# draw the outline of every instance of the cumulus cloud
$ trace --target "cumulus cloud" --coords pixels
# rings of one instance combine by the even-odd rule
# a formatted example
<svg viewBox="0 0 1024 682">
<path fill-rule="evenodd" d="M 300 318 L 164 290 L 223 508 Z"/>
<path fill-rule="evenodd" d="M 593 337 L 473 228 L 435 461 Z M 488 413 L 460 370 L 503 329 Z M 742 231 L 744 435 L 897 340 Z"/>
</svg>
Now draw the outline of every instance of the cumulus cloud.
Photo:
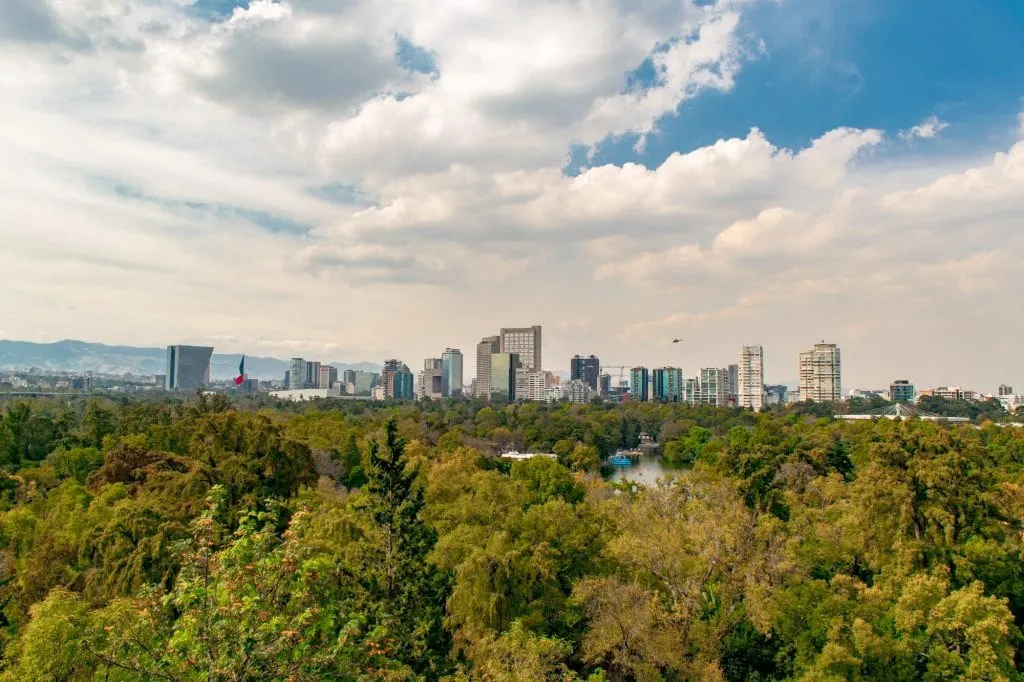
<svg viewBox="0 0 1024 682">
<path fill-rule="evenodd" d="M 794 148 L 781 147 L 760 129 L 672 154 L 655 167 L 631 163 L 596 165 L 571 178 L 561 171 L 569 148 L 633 134 L 640 140 L 705 92 L 728 92 L 759 47 L 743 21 L 749 2 L 523 0 L 497 3 L 258 0 L 213 22 L 179 2 L 86 0 L 50 4 L 10 0 L 16 11 L 0 15 L 0 82 L 9 96 L 0 101 L 0 198 L 4 311 L 11 336 L 53 339 L 72 335 L 127 344 L 216 339 L 227 350 L 317 354 L 345 348 L 351 361 L 397 355 L 412 364 L 446 346 L 469 347 L 501 326 L 540 322 L 548 328 L 545 353 L 556 370 L 575 352 L 595 352 L 610 364 L 725 364 L 742 341 L 766 345 L 770 378 L 793 379 L 795 353 L 814 339 L 856 337 L 858 348 L 843 351 L 849 375 L 880 383 L 894 373 L 942 378 L 946 359 L 970 351 L 971 340 L 946 328 L 953 309 L 957 330 L 987 327 L 998 308 L 1021 304 L 1024 243 L 1017 227 L 1024 204 L 1024 141 L 984 160 L 947 158 L 909 174 L 873 154 L 888 139 L 926 139 L 946 126 L 935 117 L 903 132 L 839 127 Z M 979 377 L 992 380 L 1000 369 L 998 341 Z M 681 334 L 689 339 L 684 360 L 669 340 Z M 91 49 L 68 51 L 69 37 L 83 36 Z M 642 64 L 652 76 L 641 84 L 632 76 Z"/>
</svg>

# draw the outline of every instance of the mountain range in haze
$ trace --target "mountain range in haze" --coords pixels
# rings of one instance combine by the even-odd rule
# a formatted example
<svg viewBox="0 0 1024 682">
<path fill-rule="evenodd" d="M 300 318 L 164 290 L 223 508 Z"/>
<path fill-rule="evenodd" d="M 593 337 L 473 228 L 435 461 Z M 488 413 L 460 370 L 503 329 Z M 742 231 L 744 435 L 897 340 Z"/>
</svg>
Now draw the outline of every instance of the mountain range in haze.
<svg viewBox="0 0 1024 682">
<path fill-rule="evenodd" d="M 97 373 L 153 375 L 166 373 L 166 348 L 116 346 L 72 340 L 65 340 L 52 343 L 40 343 L 6 340 L 0 340 L 0 369 L 27 369 L 32 367 L 57 371 L 92 371 Z M 246 356 L 246 372 L 251 378 L 267 379 L 284 378 L 290 362 L 278 358 Z M 241 354 L 215 354 L 211 362 L 212 379 L 226 379 L 236 376 Z M 353 363 L 331 362 L 340 372 L 348 369 L 380 372 L 382 367 L 379 363 L 365 362 Z"/>
</svg>

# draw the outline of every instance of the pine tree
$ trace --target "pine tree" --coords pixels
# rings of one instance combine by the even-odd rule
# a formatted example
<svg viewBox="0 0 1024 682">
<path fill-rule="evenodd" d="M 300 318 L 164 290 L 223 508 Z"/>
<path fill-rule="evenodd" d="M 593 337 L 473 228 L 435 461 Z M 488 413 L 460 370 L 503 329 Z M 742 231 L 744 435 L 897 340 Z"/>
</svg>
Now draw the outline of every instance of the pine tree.
<svg viewBox="0 0 1024 682">
<path fill-rule="evenodd" d="M 390 654 L 431 679 L 438 677 L 448 653 L 449 639 L 443 627 L 444 608 L 450 589 L 451 577 L 426 561 L 436 542 L 436 535 L 419 517 L 424 505 L 423 490 L 416 482 L 416 471 L 409 468 L 405 453 L 405 442 L 397 436 L 397 427 L 393 420 L 386 423 L 383 449 L 377 441 L 370 442 L 366 510 L 382 537 L 381 546 L 370 553 L 364 571 L 368 611 L 376 616 L 387 646 L 396 649 Z"/>
</svg>

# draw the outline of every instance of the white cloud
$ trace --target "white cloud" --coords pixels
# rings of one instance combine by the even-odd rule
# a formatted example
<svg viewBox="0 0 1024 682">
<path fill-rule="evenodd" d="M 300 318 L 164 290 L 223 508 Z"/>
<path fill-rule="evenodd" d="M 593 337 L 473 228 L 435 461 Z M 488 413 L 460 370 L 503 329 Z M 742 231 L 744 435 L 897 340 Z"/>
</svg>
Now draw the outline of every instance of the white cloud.
<svg viewBox="0 0 1024 682">
<path fill-rule="evenodd" d="M 943 131 L 949 127 L 949 123 L 941 120 L 937 116 L 933 115 L 921 122 L 921 123 L 899 133 L 899 139 L 906 141 L 910 141 L 916 139 L 931 139 L 936 137 Z"/>
<path fill-rule="evenodd" d="M 548 328 L 545 353 L 556 370 L 575 352 L 595 352 L 611 364 L 725 364 L 743 341 L 767 345 L 771 379 L 793 379 L 795 351 L 822 336 L 857 339 L 843 354 L 850 376 L 875 384 L 895 373 L 967 382 L 944 374 L 950 358 L 966 357 L 1005 307 L 1020 306 L 1024 282 L 1019 217 L 1024 209 L 1024 141 L 985 161 L 946 159 L 912 173 L 872 158 L 887 133 L 848 127 L 825 132 L 801 148 L 784 149 L 759 130 L 670 155 L 658 167 L 607 164 L 568 178 L 561 170 L 571 145 L 633 134 L 641 145 L 658 124 L 704 92 L 727 92 L 758 47 L 743 19 L 746 2 L 518 0 L 514 3 L 257 1 L 217 24 L 199 18 L 182 3 L 112 0 L 23 4 L 0 19 L 0 84 L 9 96 L 0 101 L 0 231 L 5 333 L 30 339 L 79 337 L 127 344 L 213 339 L 226 350 L 333 355 L 324 361 L 404 357 L 410 365 L 450 344 L 466 350 L 501 326 L 539 322 Z M 968 378 L 995 381 L 1004 345 L 1023 330 L 1007 318 Z M 433 74 L 403 68 L 395 55 L 399 35 L 433 57 Z M 894 136 L 904 140 L 934 137 L 946 124 L 934 118 Z M 656 81 L 628 89 L 627 76 L 649 58 Z M 685 331 L 684 360 L 669 340 Z"/>
</svg>

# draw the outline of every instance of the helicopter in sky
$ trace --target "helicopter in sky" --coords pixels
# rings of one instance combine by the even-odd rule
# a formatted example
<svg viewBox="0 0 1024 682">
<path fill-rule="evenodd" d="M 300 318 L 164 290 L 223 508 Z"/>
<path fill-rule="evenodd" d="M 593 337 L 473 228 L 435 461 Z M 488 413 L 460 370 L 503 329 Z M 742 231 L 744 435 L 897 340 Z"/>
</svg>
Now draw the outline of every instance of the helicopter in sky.
<svg viewBox="0 0 1024 682">
<path fill-rule="evenodd" d="M 677 344 L 682 342 L 684 340 L 681 338 L 674 338 L 672 341 L 673 344 Z"/>
</svg>

